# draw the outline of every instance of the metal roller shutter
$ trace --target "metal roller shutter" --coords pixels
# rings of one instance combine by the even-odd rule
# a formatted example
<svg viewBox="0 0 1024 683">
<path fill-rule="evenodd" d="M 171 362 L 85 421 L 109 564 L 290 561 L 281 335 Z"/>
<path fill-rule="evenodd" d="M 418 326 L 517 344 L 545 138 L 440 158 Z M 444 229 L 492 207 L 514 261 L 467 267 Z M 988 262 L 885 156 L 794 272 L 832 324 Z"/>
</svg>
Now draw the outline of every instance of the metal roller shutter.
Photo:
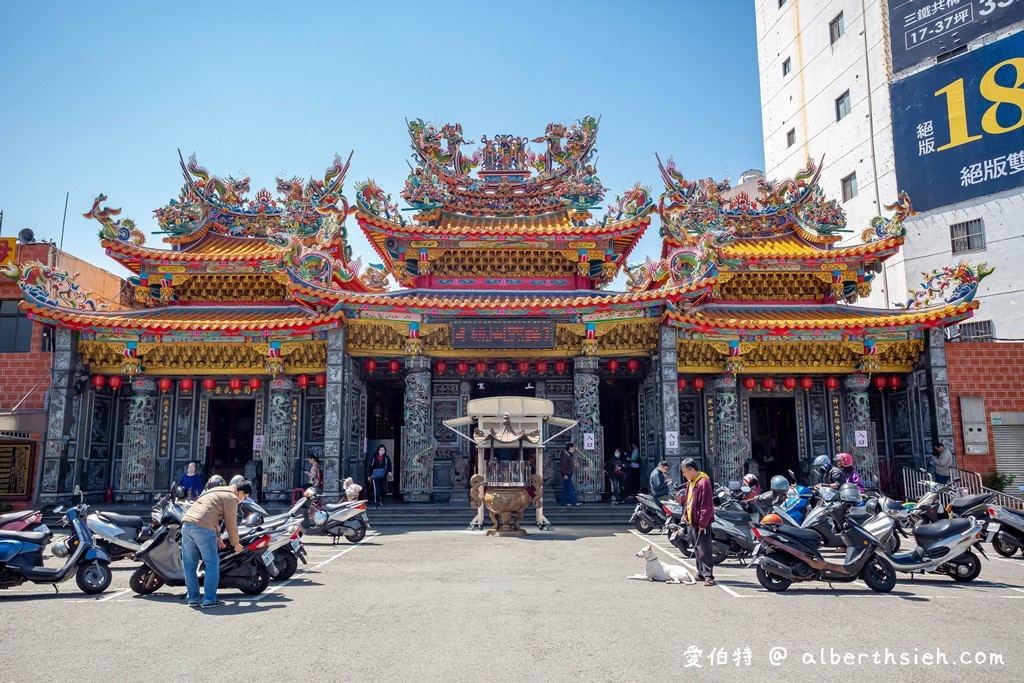
<svg viewBox="0 0 1024 683">
<path fill-rule="evenodd" d="M 993 436 L 997 468 L 1000 473 L 1013 475 L 1015 477 L 1013 485 L 1009 488 L 1010 492 L 1017 493 L 1016 487 L 1024 484 L 1024 425 L 991 425 Z"/>
</svg>

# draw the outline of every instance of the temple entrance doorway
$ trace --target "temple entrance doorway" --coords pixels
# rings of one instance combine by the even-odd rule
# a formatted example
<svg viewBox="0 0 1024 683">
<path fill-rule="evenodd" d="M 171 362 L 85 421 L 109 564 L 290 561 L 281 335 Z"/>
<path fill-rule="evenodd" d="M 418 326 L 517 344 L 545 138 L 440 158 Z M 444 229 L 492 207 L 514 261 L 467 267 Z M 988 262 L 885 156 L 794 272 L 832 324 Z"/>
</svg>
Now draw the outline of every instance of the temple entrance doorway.
<svg viewBox="0 0 1024 683">
<path fill-rule="evenodd" d="M 616 448 L 622 449 L 623 458 L 627 457 L 633 443 L 640 444 L 639 431 L 639 380 L 632 378 L 609 378 L 601 381 L 599 387 L 600 419 L 603 431 L 603 443 L 602 464 L 605 468 L 605 491 L 611 491 L 607 465 Z M 640 489 L 650 470 L 643 465 L 639 469 L 626 472 L 625 491 L 633 494 Z"/>
<path fill-rule="evenodd" d="M 363 453 L 357 471 L 352 476 L 365 488 L 370 485 L 367 479 L 367 460 L 382 443 L 386 446 L 393 468 L 392 478 L 387 484 L 388 490 L 386 495 L 391 498 L 400 498 L 399 483 L 402 463 L 401 443 L 401 431 L 404 424 L 405 383 L 402 379 L 395 380 L 374 381 L 367 383 L 367 410 L 366 441 L 368 452 Z"/>
<path fill-rule="evenodd" d="M 762 489 L 767 490 L 771 477 L 779 474 L 786 475 L 788 469 L 799 473 L 799 448 L 796 424 L 796 401 L 792 398 L 772 398 L 753 397 L 749 398 L 751 457 L 756 463 L 757 469 L 752 471 L 757 474 Z"/>
<path fill-rule="evenodd" d="M 209 401 L 209 409 L 204 476 L 208 477 L 218 473 L 227 480 L 236 475 L 244 475 L 245 465 L 253 457 L 253 443 L 256 401 L 252 398 L 218 398 Z"/>
</svg>

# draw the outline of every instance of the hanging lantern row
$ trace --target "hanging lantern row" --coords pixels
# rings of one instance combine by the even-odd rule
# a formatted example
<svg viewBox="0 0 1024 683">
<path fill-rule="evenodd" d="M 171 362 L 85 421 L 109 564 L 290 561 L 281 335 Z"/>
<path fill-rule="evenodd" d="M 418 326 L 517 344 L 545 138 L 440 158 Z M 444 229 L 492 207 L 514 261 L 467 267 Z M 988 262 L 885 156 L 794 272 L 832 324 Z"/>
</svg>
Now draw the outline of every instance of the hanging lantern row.
<svg viewBox="0 0 1024 683">
<path fill-rule="evenodd" d="M 391 359 L 387 365 L 388 370 L 393 374 L 397 374 L 402 368 L 402 362 L 396 359 Z M 369 374 L 373 374 L 377 369 L 379 364 L 376 360 L 371 358 L 366 360 L 364 363 L 364 367 Z"/>
<path fill-rule="evenodd" d="M 888 387 L 894 390 L 899 389 L 902 383 L 901 377 L 895 375 L 887 377 L 880 375 L 874 376 L 874 384 L 877 389 L 881 391 Z"/>
</svg>

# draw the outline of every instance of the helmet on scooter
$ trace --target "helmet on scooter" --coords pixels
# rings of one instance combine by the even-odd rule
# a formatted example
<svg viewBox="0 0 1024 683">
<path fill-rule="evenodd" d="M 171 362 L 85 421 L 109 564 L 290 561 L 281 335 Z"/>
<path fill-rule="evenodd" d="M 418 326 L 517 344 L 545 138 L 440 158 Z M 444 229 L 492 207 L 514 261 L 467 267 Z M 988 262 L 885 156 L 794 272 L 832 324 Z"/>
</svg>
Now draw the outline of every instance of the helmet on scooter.
<svg viewBox="0 0 1024 683">
<path fill-rule="evenodd" d="M 752 489 L 753 488 L 759 485 L 757 477 L 754 474 L 750 473 L 745 475 L 742 481 L 743 485 L 748 487 Z"/>
<path fill-rule="evenodd" d="M 247 480 L 241 475 L 235 475 L 229 480 L 228 485 L 236 486 Z"/>
<path fill-rule="evenodd" d="M 781 516 L 775 513 L 769 513 L 762 517 L 761 524 L 770 525 L 782 525 L 783 523 Z"/>
<path fill-rule="evenodd" d="M 850 467 L 853 465 L 853 457 L 848 453 L 842 452 L 844 453 L 838 453 L 835 457 L 836 466 L 841 468 Z"/>
<path fill-rule="evenodd" d="M 865 509 L 866 513 L 870 516 L 874 516 L 879 512 L 880 508 L 880 504 L 877 498 L 870 498 L 865 505 Z"/>
<path fill-rule="evenodd" d="M 176 499 L 185 499 L 187 496 L 187 492 L 184 486 L 179 485 L 174 489 L 174 493 L 173 497 Z"/>
<path fill-rule="evenodd" d="M 61 558 L 66 558 L 70 554 L 69 543 L 69 536 L 64 536 L 53 542 L 50 548 L 50 551 L 54 557 Z"/>
<path fill-rule="evenodd" d="M 826 455 L 821 455 L 813 459 L 812 466 L 815 470 L 820 471 L 829 469 L 832 465 L 830 458 Z"/>
<path fill-rule="evenodd" d="M 212 475 L 207 481 L 205 487 L 207 489 L 218 487 L 225 486 L 227 482 L 226 482 L 222 476 L 218 475 Z"/>
<path fill-rule="evenodd" d="M 839 497 L 844 502 L 859 503 L 861 500 L 861 496 L 860 491 L 856 485 L 852 483 L 844 483 L 839 490 Z"/>
<path fill-rule="evenodd" d="M 775 475 L 770 481 L 770 490 L 776 493 L 787 493 L 790 486 L 788 479 L 781 475 Z"/>
<path fill-rule="evenodd" d="M 316 526 L 323 526 L 327 522 L 329 517 L 327 513 L 320 510 L 316 510 L 313 515 L 313 524 Z"/>
</svg>

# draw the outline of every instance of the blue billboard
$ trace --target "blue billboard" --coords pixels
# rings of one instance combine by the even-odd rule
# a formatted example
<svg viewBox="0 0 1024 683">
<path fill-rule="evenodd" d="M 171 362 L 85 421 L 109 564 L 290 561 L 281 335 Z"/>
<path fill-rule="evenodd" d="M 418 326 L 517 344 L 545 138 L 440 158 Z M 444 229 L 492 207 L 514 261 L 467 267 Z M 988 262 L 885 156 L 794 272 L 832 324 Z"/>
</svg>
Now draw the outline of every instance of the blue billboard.
<svg viewBox="0 0 1024 683">
<path fill-rule="evenodd" d="M 1024 19 L 1024 0 L 890 0 L 889 29 L 893 71 L 898 72 L 928 59 L 947 53 L 991 32 L 996 31 Z"/>
<path fill-rule="evenodd" d="M 924 211 L 1024 186 L 1024 32 L 1020 32 L 890 84 L 897 186 L 908 193 L 914 209 Z"/>
</svg>

